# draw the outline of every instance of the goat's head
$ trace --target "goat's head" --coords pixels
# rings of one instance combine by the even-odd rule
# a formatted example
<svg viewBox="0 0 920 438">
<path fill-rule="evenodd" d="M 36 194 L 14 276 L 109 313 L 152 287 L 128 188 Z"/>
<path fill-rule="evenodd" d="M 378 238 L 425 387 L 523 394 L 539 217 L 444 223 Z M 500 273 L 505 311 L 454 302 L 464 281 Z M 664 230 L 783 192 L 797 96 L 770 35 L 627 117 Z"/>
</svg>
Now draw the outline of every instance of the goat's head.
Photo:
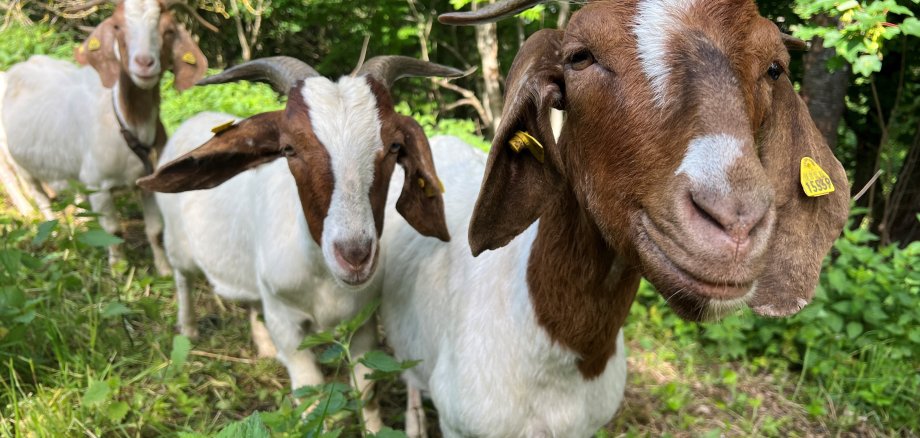
<svg viewBox="0 0 920 438">
<path fill-rule="evenodd" d="M 75 49 L 75 57 L 79 63 L 90 65 L 98 72 L 104 86 L 110 89 L 124 72 L 137 87 L 147 90 L 157 86 L 164 68 L 171 68 L 175 74 L 175 87 L 180 90 L 190 87 L 206 73 L 207 60 L 191 36 L 176 19 L 169 7 L 187 7 L 183 2 L 158 0 L 125 0 L 117 5 L 113 14 L 97 26 L 84 43 Z"/>
<path fill-rule="evenodd" d="M 848 185 L 845 172 L 820 135 L 785 72 L 789 62 L 787 47 L 801 45 L 760 15 L 751 0 L 628 0 L 590 2 L 573 15 L 566 31 L 544 30 L 532 35 L 519 52 L 509 72 L 503 120 L 495 138 L 481 192 L 469 229 L 473 253 L 502 246 L 541 216 L 547 195 L 573 195 L 608 243 L 628 263 L 640 262 L 642 271 L 679 315 L 692 319 L 712 318 L 746 303 L 761 315 L 781 316 L 798 312 L 812 297 L 823 258 L 847 221 Z M 463 24 L 492 21 L 540 2 L 511 0 L 472 12 L 442 15 L 442 23 Z M 828 173 L 837 191 L 823 197 L 807 197 L 799 181 L 802 158 L 809 157 Z M 566 110 L 566 121 L 557 143 L 547 122 L 550 108 Z M 508 141 L 536 149 L 537 154 L 514 152 Z M 519 134 L 526 131 L 543 145 Z"/>
<path fill-rule="evenodd" d="M 328 267 L 341 284 L 359 286 L 367 282 L 375 271 L 388 188 L 396 162 L 405 169 L 405 182 L 396 206 L 398 212 L 421 234 L 449 241 L 444 215 L 441 185 L 436 173 L 428 141 L 420 125 L 411 118 L 395 112 L 389 90 L 394 81 L 405 76 L 460 76 L 461 72 L 451 68 L 406 57 L 387 56 L 370 59 L 354 77 L 346 76 L 334 82 L 317 74 L 312 68 L 294 58 L 280 57 L 262 59 L 239 65 L 199 82 L 203 84 L 222 83 L 244 79 L 265 81 L 289 97 L 285 109 L 257 115 L 217 132 L 214 138 L 199 148 L 159 168 L 153 175 L 137 182 L 144 189 L 165 192 L 175 192 L 211 188 L 247 169 L 285 156 L 295 180 L 309 231 L 321 248 Z"/>
</svg>

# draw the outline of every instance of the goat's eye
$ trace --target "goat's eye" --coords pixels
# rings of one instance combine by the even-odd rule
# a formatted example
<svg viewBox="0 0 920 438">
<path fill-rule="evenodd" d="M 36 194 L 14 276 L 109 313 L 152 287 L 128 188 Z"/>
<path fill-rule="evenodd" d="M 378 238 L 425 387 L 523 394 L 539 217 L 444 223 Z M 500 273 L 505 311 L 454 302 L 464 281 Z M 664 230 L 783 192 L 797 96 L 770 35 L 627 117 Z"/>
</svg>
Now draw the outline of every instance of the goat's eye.
<svg viewBox="0 0 920 438">
<path fill-rule="evenodd" d="M 779 79 L 779 78 L 784 71 L 782 66 L 778 62 L 774 62 L 768 67 L 767 73 L 774 81 Z"/>
<path fill-rule="evenodd" d="M 395 142 L 390 145 L 389 149 L 389 153 L 393 154 L 398 153 L 403 146 L 402 144 Z"/>
<path fill-rule="evenodd" d="M 572 69 L 578 71 L 583 70 L 588 67 L 595 63 L 595 59 L 592 53 L 589 50 L 585 49 L 575 53 L 570 57 L 569 62 Z"/>
<path fill-rule="evenodd" d="M 286 157 L 290 157 L 294 155 L 294 149 L 292 145 L 288 144 L 282 148 L 281 153 Z"/>
</svg>

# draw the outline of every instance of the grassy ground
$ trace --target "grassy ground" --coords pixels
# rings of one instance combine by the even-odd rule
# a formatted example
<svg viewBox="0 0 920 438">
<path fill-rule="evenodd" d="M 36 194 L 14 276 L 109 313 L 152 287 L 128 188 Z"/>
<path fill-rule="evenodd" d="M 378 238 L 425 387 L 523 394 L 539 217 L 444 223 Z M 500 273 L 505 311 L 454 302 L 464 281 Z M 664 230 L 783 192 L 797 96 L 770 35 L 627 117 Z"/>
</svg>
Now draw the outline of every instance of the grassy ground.
<svg viewBox="0 0 920 438">
<path fill-rule="evenodd" d="M 3 241 L 0 263 L 7 267 L 12 253 L 20 249 L 23 269 L 7 269 L 5 287 L 27 285 L 24 300 L 0 299 L 0 330 L 0 436 L 54 437 L 61 436 L 168 436 L 183 432 L 216 433 L 227 424 L 257 411 L 274 411 L 289 404 L 288 382 L 283 367 L 272 359 L 257 359 L 250 335 L 246 308 L 217 300 L 202 281 L 195 286 L 201 335 L 184 358 L 174 343 L 175 307 L 171 279 L 155 277 L 135 205 L 128 196 L 121 205 L 128 216 L 125 235 L 128 262 L 111 270 L 105 261 L 104 249 L 86 238 L 88 218 L 64 213 L 57 227 L 43 242 L 36 238 L 42 234 L 37 221 L 19 222 L 8 208 L 0 213 Z M 635 308 L 627 327 L 630 379 L 623 407 L 601 436 L 917 436 L 910 428 L 887 428 L 883 421 L 834 404 L 833 400 L 808 400 L 809 391 L 800 371 L 774 366 L 759 358 L 725 362 L 706 354 L 704 350 L 666 336 L 649 313 L 666 309 Z M 403 427 L 404 387 L 396 381 L 380 384 L 380 403 L 388 426 Z M 432 436 L 438 436 L 434 409 L 428 405 Z M 823 409 L 810 408 L 817 402 Z"/>
</svg>

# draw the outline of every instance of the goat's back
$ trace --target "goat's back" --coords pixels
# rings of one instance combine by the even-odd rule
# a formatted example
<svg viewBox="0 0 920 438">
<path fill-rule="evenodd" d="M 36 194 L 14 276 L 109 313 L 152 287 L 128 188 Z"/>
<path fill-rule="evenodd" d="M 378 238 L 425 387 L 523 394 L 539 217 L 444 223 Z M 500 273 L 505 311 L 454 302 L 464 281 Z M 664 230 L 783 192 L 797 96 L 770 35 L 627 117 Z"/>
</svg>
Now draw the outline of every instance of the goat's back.
<svg viewBox="0 0 920 438">
<path fill-rule="evenodd" d="M 99 186 L 105 180 L 113 180 L 108 185 L 130 185 L 138 175 L 121 176 L 132 163 L 140 172 L 139 161 L 129 163 L 125 160 L 131 153 L 125 146 L 117 127 L 112 106 L 112 91 L 103 87 L 96 72 L 90 67 L 79 67 L 69 62 L 42 56 L 33 56 L 27 61 L 14 65 L 8 72 L 8 85 L 3 97 L 3 122 L 8 138 L 9 151 L 18 164 L 35 177 L 44 181 L 55 181 L 65 179 L 79 179 L 91 186 Z"/>
</svg>

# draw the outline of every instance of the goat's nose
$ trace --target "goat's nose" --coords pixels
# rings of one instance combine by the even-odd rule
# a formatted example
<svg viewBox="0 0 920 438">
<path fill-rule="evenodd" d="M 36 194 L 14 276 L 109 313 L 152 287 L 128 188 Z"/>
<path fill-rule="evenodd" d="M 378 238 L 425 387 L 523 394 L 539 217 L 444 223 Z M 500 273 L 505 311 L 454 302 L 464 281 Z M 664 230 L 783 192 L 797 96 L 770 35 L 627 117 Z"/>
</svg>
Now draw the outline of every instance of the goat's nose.
<svg viewBox="0 0 920 438">
<path fill-rule="evenodd" d="M 371 239 L 361 239 L 334 243 L 333 247 L 337 257 L 347 265 L 345 267 L 354 270 L 358 270 L 366 264 L 371 257 L 373 242 Z"/>
<path fill-rule="evenodd" d="M 134 59 L 135 63 L 140 67 L 145 68 L 150 68 L 154 66 L 155 61 L 154 57 L 148 54 L 135 55 Z"/>
<path fill-rule="evenodd" d="M 711 232 L 716 231 L 716 236 L 720 234 L 729 238 L 738 253 L 745 253 L 749 246 L 750 236 L 758 227 L 764 223 L 764 217 L 768 214 L 772 200 L 769 190 L 754 190 L 724 193 L 718 190 L 708 189 L 691 189 L 690 194 L 690 201 L 693 207 L 692 215 L 696 216 L 694 221 L 701 227 L 705 227 L 707 223 L 716 230 L 704 230 Z"/>
</svg>

